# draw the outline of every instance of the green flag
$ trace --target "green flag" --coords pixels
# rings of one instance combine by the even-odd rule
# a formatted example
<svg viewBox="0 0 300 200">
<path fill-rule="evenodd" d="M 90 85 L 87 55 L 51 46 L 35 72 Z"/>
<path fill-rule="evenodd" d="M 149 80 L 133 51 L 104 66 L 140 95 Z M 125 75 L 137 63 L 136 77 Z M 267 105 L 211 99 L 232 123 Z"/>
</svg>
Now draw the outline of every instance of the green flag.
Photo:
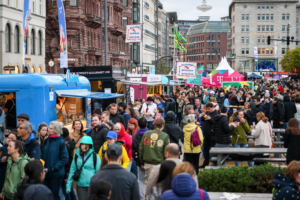
<svg viewBox="0 0 300 200">
<path fill-rule="evenodd" d="M 178 40 L 182 40 L 183 42 L 184 45 L 187 41 L 180 33 L 179 30 L 178 32 L 175 26 L 174 27 L 174 32 L 175 36 Z"/>
</svg>

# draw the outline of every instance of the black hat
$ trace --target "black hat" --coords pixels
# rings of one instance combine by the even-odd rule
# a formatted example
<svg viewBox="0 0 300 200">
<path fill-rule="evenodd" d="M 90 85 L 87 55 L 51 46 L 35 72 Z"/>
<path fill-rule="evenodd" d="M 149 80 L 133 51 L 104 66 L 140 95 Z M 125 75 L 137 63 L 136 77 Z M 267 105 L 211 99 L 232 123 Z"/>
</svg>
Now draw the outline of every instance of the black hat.
<svg viewBox="0 0 300 200">
<path fill-rule="evenodd" d="M 19 115 L 18 116 L 17 118 L 27 119 L 25 120 L 29 121 L 29 116 L 27 114 L 23 113 Z"/>
<path fill-rule="evenodd" d="M 152 97 L 148 97 L 147 100 L 148 101 L 152 101 L 153 102 L 154 101 Z"/>
<path fill-rule="evenodd" d="M 69 136 L 69 130 L 66 128 L 62 128 L 63 133 L 62 131 L 62 137 L 65 138 Z"/>
<path fill-rule="evenodd" d="M 107 150 L 107 154 L 108 156 L 113 155 L 119 156 L 122 155 L 122 147 L 116 144 L 113 144 L 109 145 L 109 146 Z"/>
</svg>

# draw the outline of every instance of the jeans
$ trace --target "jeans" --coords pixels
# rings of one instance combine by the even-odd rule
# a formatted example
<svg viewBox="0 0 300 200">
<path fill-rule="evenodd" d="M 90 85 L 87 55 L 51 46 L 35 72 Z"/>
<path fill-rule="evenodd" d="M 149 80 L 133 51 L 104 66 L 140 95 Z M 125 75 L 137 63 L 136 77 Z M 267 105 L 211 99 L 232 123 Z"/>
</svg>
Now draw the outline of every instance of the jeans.
<svg viewBox="0 0 300 200">
<path fill-rule="evenodd" d="M 88 195 L 88 187 L 81 187 L 77 185 L 77 192 L 78 200 L 86 200 Z"/>
<path fill-rule="evenodd" d="M 284 122 L 284 129 L 286 129 L 290 126 L 288 126 L 288 122 Z"/>
<path fill-rule="evenodd" d="M 194 167 L 196 171 L 196 174 L 198 174 L 199 170 L 199 161 L 200 153 L 184 153 L 184 161 L 186 161 L 192 164 Z"/>
<path fill-rule="evenodd" d="M 131 160 L 126 170 L 130 172 L 131 170 L 132 162 Z"/>
<path fill-rule="evenodd" d="M 69 194 L 67 193 L 66 192 L 66 183 L 63 179 L 61 187 L 63 193 L 65 197 L 65 200 L 76 200 L 76 196 L 73 189 L 73 186 L 71 186 L 71 190 Z"/>
<path fill-rule="evenodd" d="M 240 148 L 247 148 L 248 146 L 248 144 L 232 144 L 233 147 Z M 253 167 L 253 162 L 248 162 L 248 166 L 251 167 Z M 235 162 L 235 166 L 238 167 L 239 167 L 239 162 Z"/>
<path fill-rule="evenodd" d="M 151 129 L 153 125 L 153 121 L 148 121 L 147 124 L 148 122 L 148 127 L 147 125 L 148 130 L 152 130 Z"/>
<path fill-rule="evenodd" d="M 50 189 L 53 195 L 54 200 L 60 200 L 59 192 L 63 178 L 63 176 L 56 178 L 45 178 L 43 183 Z"/>
<path fill-rule="evenodd" d="M 144 200 L 145 194 L 145 170 L 143 168 L 139 167 L 137 167 L 138 171 L 138 180 L 140 195 L 140 200 Z"/>
<path fill-rule="evenodd" d="M 204 149 L 204 160 L 205 158 L 203 165 L 204 167 L 209 165 L 210 156 L 209 152 L 211 148 L 212 146 L 213 148 L 214 142 L 213 144 L 213 139 L 209 137 L 205 137 L 204 140 L 204 145 L 203 143 Z"/>
<path fill-rule="evenodd" d="M 180 124 L 182 120 L 182 113 L 177 113 L 177 116 L 178 124 Z"/>
<path fill-rule="evenodd" d="M 298 120 L 299 128 L 300 126 L 300 120 Z"/>
<path fill-rule="evenodd" d="M 137 177 L 138 177 L 137 172 L 137 167 L 136 162 L 133 158 L 132 162 L 131 173 L 132 173 Z"/>
</svg>

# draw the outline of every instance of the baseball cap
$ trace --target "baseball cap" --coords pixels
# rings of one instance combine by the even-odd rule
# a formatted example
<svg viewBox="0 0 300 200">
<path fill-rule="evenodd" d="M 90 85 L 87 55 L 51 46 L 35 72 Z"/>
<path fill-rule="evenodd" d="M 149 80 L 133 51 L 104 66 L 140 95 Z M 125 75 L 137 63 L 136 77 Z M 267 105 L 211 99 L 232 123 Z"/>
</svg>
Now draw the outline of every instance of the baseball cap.
<svg viewBox="0 0 300 200">
<path fill-rule="evenodd" d="M 107 153 L 108 156 L 113 155 L 118 156 L 122 155 L 122 147 L 117 144 L 112 144 L 108 146 Z"/>
<path fill-rule="evenodd" d="M 270 93 L 266 92 L 264 96 L 266 97 L 270 97 Z"/>
<path fill-rule="evenodd" d="M 117 138 L 117 133 L 114 131 L 109 131 L 107 134 L 106 138 L 114 139 Z"/>
<path fill-rule="evenodd" d="M 20 118 L 25 119 L 29 121 L 29 116 L 27 114 L 23 113 L 17 116 L 19 117 L 16 118 Z"/>
</svg>

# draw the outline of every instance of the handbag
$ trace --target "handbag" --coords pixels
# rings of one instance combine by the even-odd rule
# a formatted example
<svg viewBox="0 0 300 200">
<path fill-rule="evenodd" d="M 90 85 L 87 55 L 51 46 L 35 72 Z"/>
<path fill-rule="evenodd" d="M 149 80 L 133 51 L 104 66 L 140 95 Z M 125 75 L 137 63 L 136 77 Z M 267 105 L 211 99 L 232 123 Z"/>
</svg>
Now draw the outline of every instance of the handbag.
<svg viewBox="0 0 300 200">
<path fill-rule="evenodd" d="M 76 170 L 73 175 L 73 177 L 72 175 L 73 180 L 77 182 L 79 180 L 81 171 L 84 165 L 88 159 L 92 154 L 90 154 L 85 160 L 82 165 L 78 170 L 77 165 L 76 163 Z"/>
<path fill-rule="evenodd" d="M 190 146 L 192 150 L 194 146 L 198 146 L 201 145 L 201 141 L 199 135 L 199 133 L 197 129 L 198 129 L 198 126 L 196 126 L 195 130 L 192 132 L 190 140 Z"/>
</svg>

